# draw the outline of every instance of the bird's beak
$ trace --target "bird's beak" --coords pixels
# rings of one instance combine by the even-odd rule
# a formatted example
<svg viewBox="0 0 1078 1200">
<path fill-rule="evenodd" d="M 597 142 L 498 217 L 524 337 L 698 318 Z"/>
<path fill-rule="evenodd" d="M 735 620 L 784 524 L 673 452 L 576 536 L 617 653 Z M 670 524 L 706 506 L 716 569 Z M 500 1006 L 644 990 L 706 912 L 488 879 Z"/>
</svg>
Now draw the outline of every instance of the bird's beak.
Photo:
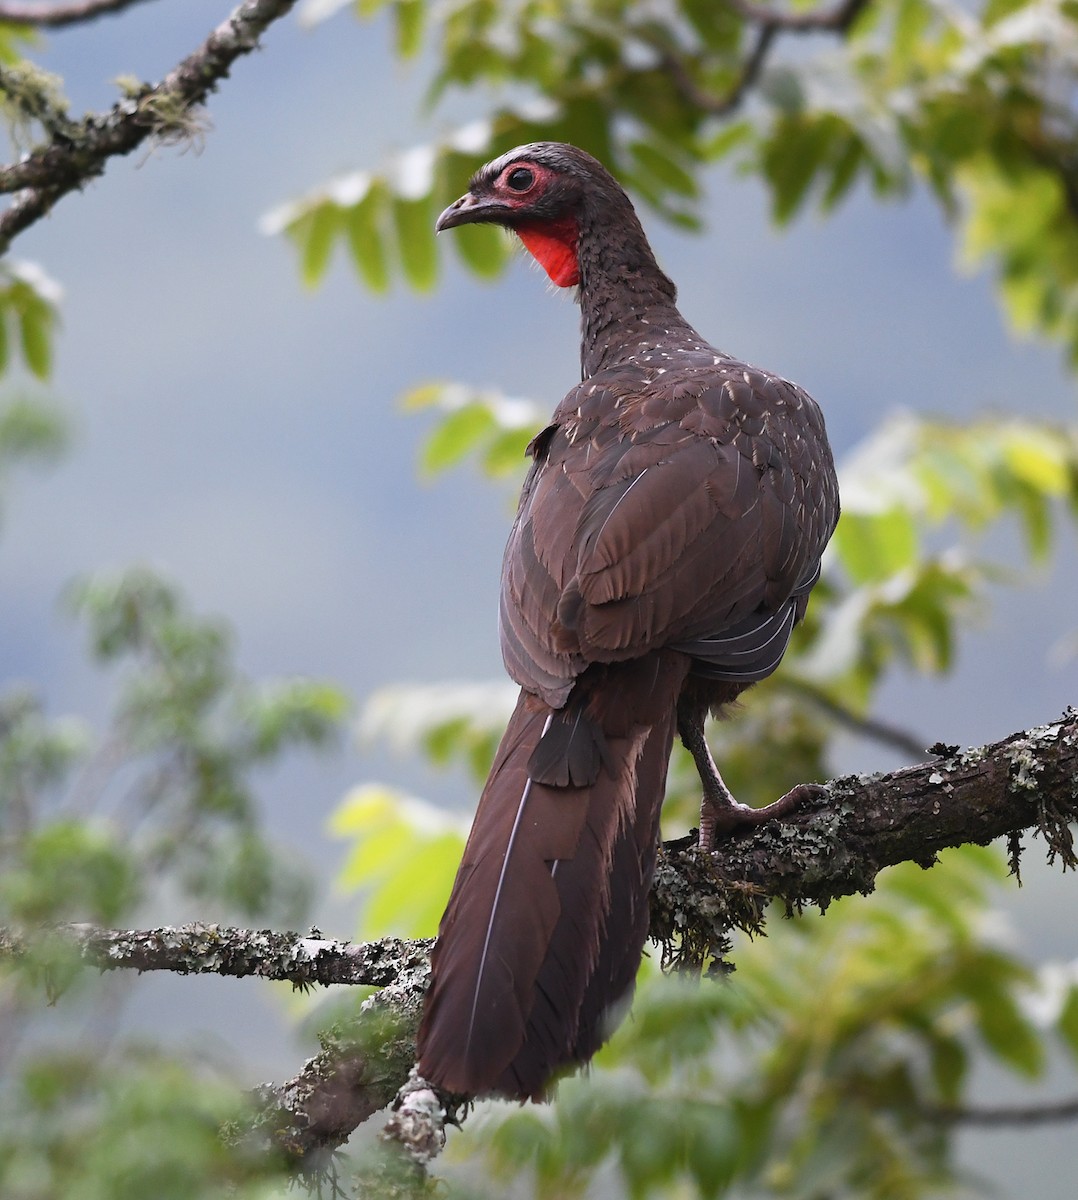
<svg viewBox="0 0 1078 1200">
<path fill-rule="evenodd" d="M 508 210 L 507 205 L 494 201 L 484 201 L 469 191 L 445 209 L 437 219 L 435 227 L 437 232 L 469 223 L 477 223 L 489 221 L 499 221 Z"/>
</svg>

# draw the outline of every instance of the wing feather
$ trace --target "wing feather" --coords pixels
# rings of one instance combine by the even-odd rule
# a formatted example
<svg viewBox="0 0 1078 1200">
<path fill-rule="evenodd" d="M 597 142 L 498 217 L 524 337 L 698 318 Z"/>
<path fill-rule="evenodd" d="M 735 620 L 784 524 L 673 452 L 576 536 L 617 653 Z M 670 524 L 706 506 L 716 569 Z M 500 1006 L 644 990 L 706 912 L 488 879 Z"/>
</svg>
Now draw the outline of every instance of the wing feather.
<svg viewBox="0 0 1078 1200">
<path fill-rule="evenodd" d="M 565 702 L 574 680 L 589 663 L 627 660 L 662 646 L 703 645 L 709 670 L 736 669 L 739 662 L 756 677 L 777 665 L 793 622 L 803 613 L 803 601 L 790 601 L 814 574 L 838 513 L 833 468 L 818 409 L 804 392 L 781 379 L 728 359 L 682 372 L 624 374 L 618 379 L 593 379 L 565 399 L 544 442 L 545 457 L 523 502 L 507 549 L 502 602 L 503 651 L 510 673 L 555 706 Z M 723 634 L 749 639 L 740 658 L 719 660 Z"/>
</svg>

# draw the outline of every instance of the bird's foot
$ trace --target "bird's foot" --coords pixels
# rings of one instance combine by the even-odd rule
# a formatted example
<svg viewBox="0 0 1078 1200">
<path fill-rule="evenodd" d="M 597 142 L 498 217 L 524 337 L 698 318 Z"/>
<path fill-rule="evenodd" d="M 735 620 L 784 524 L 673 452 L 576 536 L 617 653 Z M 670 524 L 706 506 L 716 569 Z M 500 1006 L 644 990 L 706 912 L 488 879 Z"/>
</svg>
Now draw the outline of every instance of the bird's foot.
<svg viewBox="0 0 1078 1200">
<path fill-rule="evenodd" d="M 715 795 L 705 795 L 702 803 L 699 828 L 699 848 L 706 853 L 711 853 L 718 837 L 726 836 L 743 828 L 756 826 L 788 816 L 804 801 L 825 795 L 828 789 L 823 785 L 807 783 L 797 785 L 777 800 L 763 807 L 756 808 L 737 802 L 726 788 Z"/>
</svg>

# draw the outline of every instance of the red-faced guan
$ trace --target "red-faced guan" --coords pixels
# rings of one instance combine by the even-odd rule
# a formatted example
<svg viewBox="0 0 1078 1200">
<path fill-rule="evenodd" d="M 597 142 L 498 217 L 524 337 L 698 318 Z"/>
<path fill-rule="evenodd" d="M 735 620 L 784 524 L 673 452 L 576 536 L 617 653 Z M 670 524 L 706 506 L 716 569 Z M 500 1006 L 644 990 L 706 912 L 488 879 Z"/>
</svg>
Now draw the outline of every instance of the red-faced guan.
<svg viewBox="0 0 1078 1200">
<path fill-rule="evenodd" d="M 761 810 L 736 804 L 715 767 L 704 736 L 704 717 L 777 668 L 819 574 L 821 556 L 839 515 L 837 484 L 821 411 L 802 388 L 714 348 L 679 314 L 675 286 L 658 265 L 627 194 L 595 158 L 567 144 L 537 143 L 517 148 L 482 167 L 463 196 L 438 217 L 438 231 L 481 221 L 512 229 L 559 287 L 577 286 L 582 316 L 582 382 L 570 391 L 529 447 L 531 462 L 504 558 L 499 608 L 503 661 L 522 690 L 486 783 L 433 955 L 433 979 L 419 1036 L 419 1072 L 440 1089 L 466 1096 L 539 1097 L 556 1071 L 591 1059 L 632 990 L 646 935 L 665 779 L 675 731 L 691 751 L 703 782 L 701 842 L 708 849 L 717 833 L 786 814 L 804 794 L 800 788 Z"/>
</svg>

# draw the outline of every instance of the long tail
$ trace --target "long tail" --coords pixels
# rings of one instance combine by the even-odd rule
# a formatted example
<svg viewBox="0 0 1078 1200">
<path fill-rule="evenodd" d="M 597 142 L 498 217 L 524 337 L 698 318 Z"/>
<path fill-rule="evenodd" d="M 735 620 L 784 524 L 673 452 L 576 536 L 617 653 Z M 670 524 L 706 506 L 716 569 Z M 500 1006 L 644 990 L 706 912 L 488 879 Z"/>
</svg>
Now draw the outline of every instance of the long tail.
<svg viewBox="0 0 1078 1200">
<path fill-rule="evenodd" d="M 588 1060 L 608 1034 L 612 1012 L 631 991 L 648 928 L 648 897 L 655 861 L 660 811 L 675 724 L 676 702 L 688 669 L 688 658 L 669 652 L 594 670 L 579 681 L 565 709 L 555 712 L 522 691 L 488 778 L 433 954 L 433 978 L 419 1035 L 420 1073 L 446 1091 L 469 1096 L 494 1094 L 519 1099 L 539 1096 L 559 1068 Z"/>
</svg>

